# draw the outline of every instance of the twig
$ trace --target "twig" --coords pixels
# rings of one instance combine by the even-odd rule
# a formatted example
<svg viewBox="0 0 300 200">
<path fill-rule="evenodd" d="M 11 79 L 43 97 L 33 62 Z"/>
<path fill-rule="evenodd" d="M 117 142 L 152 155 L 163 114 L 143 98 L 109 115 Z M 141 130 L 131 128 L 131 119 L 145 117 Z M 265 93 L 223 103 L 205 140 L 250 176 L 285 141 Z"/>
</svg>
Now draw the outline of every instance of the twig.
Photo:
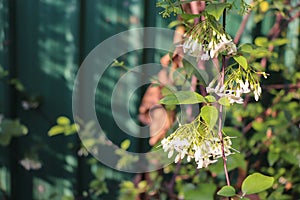
<svg viewBox="0 0 300 200">
<path fill-rule="evenodd" d="M 227 164 L 227 159 L 225 153 L 224 147 L 224 143 L 222 131 L 222 125 L 223 121 L 222 119 L 223 111 L 223 107 L 221 104 L 219 108 L 219 112 L 218 121 L 219 121 L 218 128 L 218 135 L 220 139 L 221 142 L 222 154 L 223 163 L 224 171 L 226 179 L 227 185 L 230 186 L 230 181 L 228 173 Z M 225 74 L 226 60 L 226 56 L 222 56 L 222 65 L 221 74 L 221 78 L 220 82 L 222 87 L 224 83 Z M 223 16 L 223 27 L 225 31 L 226 23 L 226 9 L 224 9 Z M 225 1 L 226 3 L 226 0 Z"/>
<path fill-rule="evenodd" d="M 241 37 L 243 33 L 247 23 L 250 16 L 250 12 L 248 13 L 244 16 L 239 28 L 234 39 L 234 43 L 237 44 L 240 40 Z"/>
</svg>

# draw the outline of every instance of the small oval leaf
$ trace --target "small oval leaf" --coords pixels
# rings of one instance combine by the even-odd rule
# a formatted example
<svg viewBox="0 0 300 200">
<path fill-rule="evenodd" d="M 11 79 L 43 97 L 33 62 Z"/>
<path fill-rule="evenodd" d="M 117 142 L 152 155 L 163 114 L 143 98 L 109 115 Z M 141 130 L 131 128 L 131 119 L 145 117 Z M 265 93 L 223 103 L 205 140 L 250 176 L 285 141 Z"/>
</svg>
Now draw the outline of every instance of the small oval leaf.
<svg viewBox="0 0 300 200">
<path fill-rule="evenodd" d="M 57 125 L 55 126 L 54 126 L 48 131 L 48 135 L 51 136 L 52 136 L 64 133 L 65 129 L 64 127 Z"/>
<path fill-rule="evenodd" d="M 239 56 L 235 56 L 233 57 L 236 62 L 246 70 L 248 69 L 248 64 L 247 60 L 244 56 L 238 55 Z"/>
<path fill-rule="evenodd" d="M 205 106 L 201 108 L 201 112 L 200 114 L 201 116 L 204 120 L 209 126 L 212 130 L 213 129 L 217 121 L 218 117 L 218 110 L 213 106 Z"/>
<path fill-rule="evenodd" d="M 129 148 L 130 144 L 130 140 L 127 139 L 125 140 L 121 143 L 121 147 L 123 150 L 127 150 Z"/>
<path fill-rule="evenodd" d="M 267 47 L 269 44 L 268 38 L 264 37 L 257 37 L 254 41 L 255 45 L 258 46 L 263 47 Z"/>
<path fill-rule="evenodd" d="M 162 99 L 160 101 L 161 104 L 169 105 L 184 104 L 193 104 L 206 102 L 205 98 L 201 95 L 195 92 L 189 91 L 180 91 L 166 96 Z"/>
<path fill-rule="evenodd" d="M 57 118 L 57 124 L 63 126 L 69 125 L 70 124 L 70 120 L 66 117 L 65 116 L 61 116 Z"/>
<path fill-rule="evenodd" d="M 235 191 L 234 187 L 230 186 L 223 186 L 217 193 L 218 195 L 227 197 L 231 197 L 236 195 L 236 191 Z"/>
<path fill-rule="evenodd" d="M 228 98 L 226 97 L 221 97 L 218 101 L 219 104 L 226 106 L 230 106 L 230 102 Z"/>
<path fill-rule="evenodd" d="M 262 174 L 258 173 L 253 173 L 255 174 L 250 175 L 243 181 L 242 186 L 242 190 L 243 194 L 247 194 L 247 195 L 251 194 L 258 193 L 265 190 L 269 188 L 273 185 L 274 179 L 273 177 L 266 176 Z"/>
<path fill-rule="evenodd" d="M 228 3 L 223 3 L 217 2 L 219 3 L 212 3 L 207 5 L 205 10 L 206 10 L 207 13 L 215 17 L 216 20 L 219 20 L 223 13 L 225 8 L 228 8 L 232 5 Z"/>
<path fill-rule="evenodd" d="M 216 98 L 215 97 L 211 95 L 207 95 L 206 97 L 205 95 L 205 99 L 208 103 L 212 103 L 216 102 Z"/>
</svg>

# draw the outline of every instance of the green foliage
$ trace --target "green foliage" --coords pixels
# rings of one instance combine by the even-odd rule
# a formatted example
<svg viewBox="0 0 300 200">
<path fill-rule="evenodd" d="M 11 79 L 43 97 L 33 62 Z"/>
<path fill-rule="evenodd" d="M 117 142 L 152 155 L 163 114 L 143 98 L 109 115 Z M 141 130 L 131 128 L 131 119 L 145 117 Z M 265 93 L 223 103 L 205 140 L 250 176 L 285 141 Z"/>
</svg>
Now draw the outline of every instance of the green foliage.
<svg viewBox="0 0 300 200">
<path fill-rule="evenodd" d="M 5 146 L 9 145 L 12 138 L 15 137 L 19 137 L 27 134 L 28 132 L 28 131 L 27 127 L 23 125 L 17 120 L 3 119 L 1 123 L 0 121 L 0 145 Z"/>
<path fill-rule="evenodd" d="M 242 184 L 242 193 L 243 193 L 240 199 L 246 199 L 244 195 L 248 195 L 262 192 L 262 191 L 266 190 L 272 186 L 274 181 L 274 178 L 272 177 L 266 176 L 259 173 L 254 173 L 246 177 Z M 218 195 L 226 197 L 230 197 L 239 196 L 235 191 L 235 188 L 231 186 L 223 186 L 217 193 Z"/>
<path fill-rule="evenodd" d="M 192 184 L 185 184 L 183 187 L 183 193 L 184 199 L 189 200 L 200 200 L 198 199 L 212 200 L 214 199 L 214 195 L 216 188 L 217 187 L 213 184 L 207 184 L 203 183 L 196 186 Z"/>
<path fill-rule="evenodd" d="M 3 70 L 5 69 L 1 66 L 0 67 L 0 80 L 6 77 L 7 75 L 8 77 L 8 73 L 9 74 L 7 70 Z"/>
<path fill-rule="evenodd" d="M 230 102 L 227 97 L 221 97 L 218 101 L 219 104 L 225 106 L 230 106 Z"/>
<path fill-rule="evenodd" d="M 217 2 L 219 3 L 211 3 L 207 5 L 205 11 L 210 15 L 215 16 L 213 17 L 217 20 L 219 20 L 223 13 L 226 8 L 231 8 L 232 4 L 228 3 L 223 3 Z"/>
<path fill-rule="evenodd" d="M 161 8 L 164 10 L 159 13 L 160 14 L 161 14 L 163 18 L 169 17 L 173 14 L 175 17 L 177 14 L 181 14 L 182 12 L 180 5 L 182 3 L 178 0 L 162 0 L 158 2 L 157 2 L 156 6 Z"/>
<path fill-rule="evenodd" d="M 240 56 L 235 56 L 233 57 L 234 59 L 238 64 L 244 68 L 244 70 L 247 70 L 248 68 L 248 63 L 247 59 L 243 56 L 238 55 Z"/>
<path fill-rule="evenodd" d="M 186 104 L 193 104 L 206 102 L 204 97 L 201 95 L 195 92 L 189 91 L 181 91 L 170 94 L 166 96 L 162 99 L 161 98 L 160 103 L 168 105 Z"/>
<path fill-rule="evenodd" d="M 90 182 L 89 186 L 90 188 L 90 192 L 91 192 L 96 196 L 98 196 L 102 194 L 108 193 L 108 190 L 107 185 L 105 181 L 106 177 L 105 175 L 106 171 L 104 168 L 98 167 L 94 173 L 94 174 L 96 178 Z"/>
<path fill-rule="evenodd" d="M 70 120 L 66 117 L 65 116 L 61 116 L 57 118 L 57 125 L 54 126 L 50 128 L 49 132 L 48 130 L 48 135 L 51 136 L 60 135 L 58 134 L 70 135 L 76 133 L 79 126 L 75 124 L 71 124 Z"/>
<path fill-rule="evenodd" d="M 213 106 L 203 106 L 201 109 L 200 115 L 209 126 L 212 130 L 213 129 L 218 119 L 218 110 Z"/>
<path fill-rule="evenodd" d="M 217 193 L 218 195 L 226 197 L 231 197 L 236 195 L 236 191 L 235 191 L 234 187 L 230 186 L 223 186 Z"/>
<path fill-rule="evenodd" d="M 117 165 L 116 163 L 116 168 L 119 169 L 127 169 L 131 167 L 137 160 L 138 162 L 138 156 L 133 156 L 135 155 L 130 154 L 126 151 L 130 146 L 131 143 L 130 140 L 127 139 L 123 141 L 120 146 L 121 146 L 121 149 L 117 149 L 115 150 L 115 154 L 120 156 L 120 160 L 119 158 Z"/>
<path fill-rule="evenodd" d="M 258 193 L 265 190 L 269 188 L 273 185 L 274 179 L 273 177 L 266 176 L 259 173 L 255 173 L 251 175 L 250 175 L 243 181 L 242 186 L 242 190 L 243 194 L 251 194 Z"/>
</svg>

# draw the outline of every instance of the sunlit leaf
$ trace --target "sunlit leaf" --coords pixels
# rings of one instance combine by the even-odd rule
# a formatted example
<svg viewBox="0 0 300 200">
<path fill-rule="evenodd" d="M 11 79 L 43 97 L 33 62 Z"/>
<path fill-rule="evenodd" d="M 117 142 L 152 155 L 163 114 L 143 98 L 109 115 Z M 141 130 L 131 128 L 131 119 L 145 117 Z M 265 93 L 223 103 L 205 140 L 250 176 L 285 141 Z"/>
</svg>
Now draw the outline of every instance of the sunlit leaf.
<svg viewBox="0 0 300 200">
<path fill-rule="evenodd" d="M 205 98 L 208 103 L 212 103 L 216 102 L 216 98 L 215 97 L 211 95 L 207 95 L 206 97 L 205 95 Z"/>
<path fill-rule="evenodd" d="M 269 3 L 267 1 L 263 1 L 259 4 L 259 8 L 262 13 L 264 13 L 268 11 L 269 7 Z"/>
<path fill-rule="evenodd" d="M 257 37 L 254 41 L 255 45 L 263 47 L 267 47 L 269 44 L 268 39 L 265 37 Z"/>
<path fill-rule="evenodd" d="M 142 190 L 146 188 L 147 186 L 147 181 L 144 180 L 144 181 L 139 182 L 138 184 L 138 188 Z"/>
<path fill-rule="evenodd" d="M 51 128 L 48 132 L 49 137 L 50 136 L 53 136 L 64 133 L 65 129 L 63 126 L 56 125 L 52 127 Z"/>
<path fill-rule="evenodd" d="M 217 193 L 218 195 L 227 197 L 231 197 L 236 195 L 236 191 L 235 191 L 234 187 L 230 186 L 223 186 Z"/>
<path fill-rule="evenodd" d="M 201 95 L 195 92 L 189 91 L 180 91 L 166 96 L 162 99 L 160 101 L 161 104 L 171 105 L 182 104 L 193 104 L 206 102 L 204 97 Z"/>
<path fill-rule="evenodd" d="M 275 46 L 279 46 L 289 43 L 289 40 L 285 38 L 280 38 L 273 40 L 269 43 Z"/>
<path fill-rule="evenodd" d="M 218 101 L 219 104 L 226 106 L 230 106 L 230 102 L 228 98 L 226 97 L 221 97 Z"/>
<path fill-rule="evenodd" d="M 258 193 L 265 190 L 269 188 L 273 185 L 274 179 L 273 177 L 266 176 L 262 174 L 258 173 L 254 173 L 254 174 L 247 176 L 245 180 L 243 181 L 242 186 L 242 190 L 243 194 L 247 194 L 247 195 L 251 194 Z"/>
<path fill-rule="evenodd" d="M 224 11 L 224 9 L 228 8 L 232 5 L 228 3 L 212 3 L 207 5 L 205 10 L 206 10 L 207 13 L 215 17 L 216 20 L 219 20 L 222 15 Z"/>
<path fill-rule="evenodd" d="M 239 47 L 241 51 L 247 53 L 251 53 L 253 50 L 253 48 L 251 44 L 246 44 L 248 43 L 244 44 Z"/>
<path fill-rule="evenodd" d="M 66 117 L 65 116 L 61 116 L 57 118 L 57 124 L 63 126 L 69 125 L 70 124 L 70 120 Z"/>
<path fill-rule="evenodd" d="M 238 55 L 233 57 L 236 62 L 246 70 L 248 69 L 248 64 L 247 60 L 244 56 Z"/>
<path fill-rule="evenodd" d="M 181 18 L 186 21 L 191 20 L 197 18 L 198 18 L 202 15 L 198 14 L 194 14 L 185 13 L 181 14 Z"/>
<path fill-rule="evenodd" d="M 127 150 L 129 148 L 130 144 L 131 143 L 129 139 L 124 140 L 121 144 L 121 148 L 124 150 Z"/>
<path fill-rule="evenodd" d="M 170 23 L 168 26 L 168 28 L 172 28 L 177 26 L 183 23 L 183 22 L 179 20 L 175 20 L 171 22 Z"/>
<path fill-rule="evenodd" d="M 213 106 L 204 106 L 201 108 L 201 112 L 200 114 L 201 116 L 204 120 L 209 126 L 212 129 L 215 125 L 217 121 L 218 117 L 218 110 Z"/>
</svg>

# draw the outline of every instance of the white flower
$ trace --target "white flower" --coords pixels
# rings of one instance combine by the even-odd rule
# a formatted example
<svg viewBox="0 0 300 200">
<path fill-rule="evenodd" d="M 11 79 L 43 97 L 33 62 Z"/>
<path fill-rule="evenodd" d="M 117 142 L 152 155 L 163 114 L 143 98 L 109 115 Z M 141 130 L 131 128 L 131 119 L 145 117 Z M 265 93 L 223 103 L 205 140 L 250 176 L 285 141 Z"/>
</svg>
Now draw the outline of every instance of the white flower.
<svg viewBox="0 0 300 200">
<path fill-rule="evenodd" d="M 260 96 L 262 92 L 261 88 L 259 84 L 257 84 L 253 87 L 255 88 L 254 91 L 254 96 L 256 101 L 258 101 Z"/>
<path fill-rule="evenodd" d="M 225 34 L 221 34 L 220 36 L 222 41 L 225 43 L 230 43 L 231 41 L 232 40 L 228 40 Z"/>
<path fill-rule="evenodd" d="M 230 104 L 236 103 L 241 104 L 245 103 L 243 102 L 243 98 L 239 97 L 241 96 L 231 95 L 226 96 L 228 97 Z"/>
<path fill-rule="evenodd" d="M 193 158 L 196 163 L 198 168 L 208 167 L 207 166 L 212 163 L 217 162 L 217 158 L 222 157 L 222 148 L 220 140 L 217 134 L 216 135 L 210 130 L 207 127 L 203 126 L 203 121 L 199 121 L 202 119 L 197 117 L 194 121 L 188 124 L 182 125 L 173 133 L 169 137 L 165 138 L 161 141 L 162 146 L 164 151 L 168 151 L 168 158 L 171 158 L 175 153 L 176 155 L 174 160 L 175 164 L 186 157 L 189 163 Z M 231 143 L 230 138 L 224 138 L 224 149 L 225 155 L 230 155 Z M 203 129 L 199 132 L 199 128 Z"/>
<path fill-rule="evenodd" d="M 206 53 L 201 54 L 200 59 L 201 60 L 205 60 L 205 61 L 210 59 L 210 57 L 208 53 L 208 51 L 204 52 Z"/>
<path fill-rule="evenodd" d="M 228 48 L 228 52 L 226 53 L 229 55 L 235 55 L 237 53 L 237 49 L 235 44 L 232 42 L 231 42 L 227 44 Z"/>
</svg>

